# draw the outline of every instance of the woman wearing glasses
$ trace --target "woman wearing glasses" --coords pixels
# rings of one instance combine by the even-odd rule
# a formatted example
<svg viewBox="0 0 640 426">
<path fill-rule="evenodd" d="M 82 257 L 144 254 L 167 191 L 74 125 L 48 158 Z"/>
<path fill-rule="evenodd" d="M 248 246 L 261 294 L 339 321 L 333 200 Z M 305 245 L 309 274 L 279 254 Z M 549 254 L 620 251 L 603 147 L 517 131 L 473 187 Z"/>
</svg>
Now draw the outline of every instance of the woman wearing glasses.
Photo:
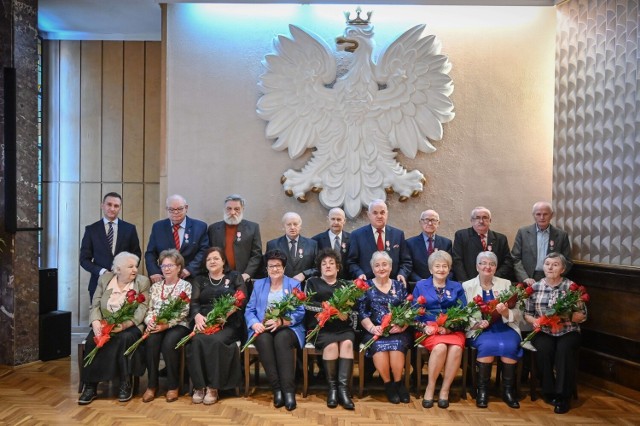
<svg viewBox="0 0 640 426">
<path fill-rule="evenodd" d="M 265 254 L 268 277 L 255 281 L 253 291 L 245 311 L 245 317 L 249 339 L 256 333 L 259 334 L 255 341 L 255 345 L 269 381 L 273 392 L 274 407 L 279 408 L 283 406 L 289 411 L 296 409 L 295 390 L 295 378 L 293 349 L 299 349 L 304 345 L 305 333 L 303 323 L 305 311 L 304 306 L 300 306 L 294 311 L 289 314 L 290 321 L 284 319 L 268 320 L 263 323 L 267 309 L 272 304 L 278 302 L 295 289 L 300 289 L 300 282 L 283 275 L 287 260 L 286 254 L 279 250 L 272 250 Z"/>
<path fill-rule="evenodd" d="M 472 337 L 476 329 L 480 329 L 484 331 L 474 339 L 469 339 L 469 345 L 477 349 L 477 355 L 476 366 L 478 373 L 476 404 L 478 408 L 488 408 L 488 388 L 494 357 L 500 357 L 503 364 L 502 373 L 502 399 L 511 408 L 520 408 L 515 389 L 515 381 L 517 360 L 522 357 L 523 351 L 520 346 L 521 338 L 518 324 L 522 318 L 521 311 L 516 307 L 510 309 L 503 303 L 498 303 L 494 309 L 500 316 L 495 322 L 491 323 L 485 319 L 476 322 L 467 333 L 467 337 Z M 496 299 L 501 292 L 508 291 L 511 287 L 511 281 L 501 278 L 495 277 L 498 262 L 495 253 L 488 251 L 484 251 L 477 256 L 476 265 L 478 276 L 463 283 L 466 297 L 469 302 L 479 295 L 485 303 Z"/>
<path fill-rule="evenodd" d="M 157 323 L 156 317 L 163 307 L 182 295 L 183 291 L 189 299 L 192 289 L 191 284 L 179 277 L 185 264 L 181 254 L 174 248 L 160 252 L 159 263 L 164 279 L 152 285 L 150 292 L 150 300 L 145 322 L 150 333 L 146 341 L 146 358 L 148 373 L 148 387 L 142 398 L 143 403 L 150 402 L 155 398 L 158 387 L 158 369 L 161 352 L 166 366 L 168 387 L 166 402 L 172 402 L 178 399 L 180 382 L 178 378 L 179 360 L 179 351 L 174 348 L 180 340 L 189 333 L 188 324 L 189 305 L 187 302 L 177 317 L 165 323 Z"/>
</svg>

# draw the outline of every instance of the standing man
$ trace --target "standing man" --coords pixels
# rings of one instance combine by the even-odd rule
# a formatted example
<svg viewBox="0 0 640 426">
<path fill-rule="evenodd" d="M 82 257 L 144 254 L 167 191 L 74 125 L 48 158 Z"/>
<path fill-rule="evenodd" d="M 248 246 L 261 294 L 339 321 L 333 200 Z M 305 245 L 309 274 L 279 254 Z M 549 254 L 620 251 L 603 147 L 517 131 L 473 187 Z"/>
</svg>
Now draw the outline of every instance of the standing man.
<svg viewBox="0 0 640 426">
<path fill-rule="evenodd" d="M 440 221 L 438 213 L 433 210 L 426 210 L 421 213 L 420 220 L 422 231 L 419 235 L 409 238 L 406 242 L 412 261 L 412 271 L 410 280 L 416 282 L 430 277 L 431 273 L 428 267 L 428 258 L 434 251 L 443 250 L 447 251 L 452 256 L 452 241 L 449 239 L 436 234 Z"/>
<path fill-rule="evenodd" d="M 266 252 L 277 249 L 287 254 L 287 261 L 284 274 L 302 283 L 308 278 L 318 273 L 315 267 L 315 261 L 317 254 L 317 244 L 315 240 L 300 235 L 302 224 L 301 216 L 294 212 L 286 212 L 282 218 L 282 224 L 284 229 L 285 235 L 267 242 Z"/>
<path fill-rule="evenodd" d="M 164 277 L 158 264 L 158 257 L 163 250 L 176 248 L 184 258 L 185 264 L 181 274 L 181 278 L 188 279 L 197 275 L 201 272 L 204 253 L 209 246 L 209 242 L 207 234 L 207 226 L 205 222 L 187 217 L 188 205 L 184 197 L 176 194 L 168 197 L 166 201 L 166 208 L 169 218 L 158 221 L 153 224 L 145 256 L 146 268 L 152 283 L 161 281 Z"/>
<path fill-rule="evenodd" d="M 102 219 L 86 227 L 80 250 L 80 265 L 91 274 L 88 288 L 91 302 L 100 276 L 104 273 L 111 270 L 114 257 L 119 253 L 125 251 L 141 257 L 141 250 L 136 226 L 118 218 L 122 204 L 122 196 L 115 192 L 109 192 L 103 198 L 101 206 L 103 214 Z"/>
<path fill-rule="evenodd" d="M 535 224 L 519 228 L 516 236 L 512 253 L 515 275 L 518 281 L 531 285 L 544 277 L 543 266 L 545 257 L 552 252 L 561 253 L 568 261 L 564 272 L 565 276 L 573 265 L 570 261 L 571 249 L 570 241 L 566 232 L 550 224 L 554 213 L 551 204 L 540 200 L 533 205 L 532 212 Z"/>
<path fill-rule="evenodd" d="M 330 248 L 340 254 L 341 260 L 341 268 L 338 274 L 338 278 L 347 279 L 351 279 L 347 265 L 347 257 L 350 237 L 350 233 L 342 230 L 346 222 L 346 217 L 344 211 L 340 208 L 334 208 L 330 210 L 328 215 L 329 229 L 326 231 L 316 235 L 313 238 L 317 243 L 319 251 L 326 248 Z"/>
<path fill-rule="evenodd" d="M 476 257 L 482 251 L 492 251 L 498 257 L 498 266 L 495 275 L 501 278 L 512 280 L 513 276 L 513 264 L 507 238 L 504 234 L 496 232 L 490 230 L 491 218 L 491 213 L 486 207 L 475 207 L 471 213 L 471 227 L 456 231 L 453 246 L 453 273 L 456 281 L 463 282 L 475 277 L 478 273 L 476 267 Z"/>
<path fill-rule="evenodd" d="M 351 276 L 355 278 L 370 279 L 375 277 L 370 264 L 373 253 L 377 251 L 386 251 L 392 259 L 392 265 L 391 278 L 401 281 L 405 286 L 410 275 L 412 267 L 411 259 L 406 244 L 404 232 L 396 228 L 387 225 L 388 211 L 386 203 L 379 198 L 369 203 L 367 215 L 370 223 L 352 232 L 348 255 L 348 263 Z"/>
<path fill-rule="evenodd" d="M 209 226 L 208 231 L 209 242 L 212 247 L 218 247 L 223 248 L 229 269 L 240 272 L 245 282 L 249 281 L 259 273 L 262 262 L 262 245 L 259 224 L 245 220 L 243 216 L 246 201 L 239 195 L 233 194 L 226 197 L 224 204 L 224 219 Z"/>
</svg>

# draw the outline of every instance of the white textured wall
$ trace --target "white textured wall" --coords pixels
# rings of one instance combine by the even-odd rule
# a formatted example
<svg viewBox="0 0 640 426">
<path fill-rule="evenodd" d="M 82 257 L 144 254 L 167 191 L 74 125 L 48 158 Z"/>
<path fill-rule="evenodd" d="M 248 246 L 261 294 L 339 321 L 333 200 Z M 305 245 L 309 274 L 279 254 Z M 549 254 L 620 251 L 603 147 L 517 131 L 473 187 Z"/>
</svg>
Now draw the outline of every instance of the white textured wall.
<svg viewBox="0 0 640 426">
<path fill-rule="evenodd" d="M 469 226 L 468 216 L 472 207 L 481 204 L 490 208 L 494 214 L 493 229 L 507 234 L 511 242 L 518 227 L 531 222 L 530 208 L 535 200 L 551 198 L 552 173 L 555 31 L 556 17 L 554 8 L 505 7 L 375 6 L 373 18 L 378 48 L 386 45 L 398 34 L 419 23 L 427 23 L 427 33 L 435 34 L 443 43 L 443 53 L 449 56 L 455 88 L 452 96 L 457 118 L 444 126 L 444 140 L 433 143 L 438 150 L 433 154 L 420 154 L 413 160 L 400 159 L 409 169 L 419 168 L 427 177 L 426 189 L 420 196 L 405 203 L 399 203 L 396 196 L 390 196 L 390 223 L 405 230 L 408 235 L 417 234 L 419 213 L 426 208 L 437 208 L 442 218 L 441 234 L 452 236 L 456 229 Z M 326 212 L 312 193 L 308 203 L 302 204 L 284 195 L 279 180 L 283 171 L 290 167 L 301 168 L 306 158 L 291 161 L 285 152 L 273 151 L 264 136 L 265 123 L 255 114 L 255 104 L 260 95 L 256 85 L 264 55 L 270 52 L 273 36 L 288 33 L 287 24 L 292 23 L 313 31 L 329 41 L 344 31 L 343 6 L 169 4 L 167 8 L 166 64 L 167 86 L 166 120 L 167 132 L 167 175 L 162 183 L 169 193 L 181 193 L 188 198 L 191 216 L 212 222 L 221 218 L 223 196 L 238 191 L 248 199 L 247 218 L 262 223 L 263 242 L 280 234 L 279 219 L 286 210 L 297 210 L 304 219 L 303 234 L 310 236 L 323 229 Z M 359 220 L 348 224 L 349 229 L 360 226 L 365 219 L 362 214 Z"/>
</svg>

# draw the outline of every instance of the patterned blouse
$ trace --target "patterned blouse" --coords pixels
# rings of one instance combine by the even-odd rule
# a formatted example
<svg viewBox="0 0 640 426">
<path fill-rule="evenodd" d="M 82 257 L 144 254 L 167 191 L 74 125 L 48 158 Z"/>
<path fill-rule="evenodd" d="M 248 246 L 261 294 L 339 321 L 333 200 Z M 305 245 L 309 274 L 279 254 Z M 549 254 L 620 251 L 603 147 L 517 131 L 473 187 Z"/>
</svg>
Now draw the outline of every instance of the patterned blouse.
<svg viewBox="0 0 640 426">
<path fill-rule="evenodd" d="M 528 299 L 526 299 L 525 314 L 538 318 L 545 314 L 547 309 L 553 307 L 558 297 L 566 293 L 573 282 L 565 278 L 562 281 L 558 286 L 551 286 L 546 283 L 546 279 L 544 278 L 538 282 L 534 283 L 532 287 L 534 291 Z M 564 319 L 559 323 L 563 326 L 561 330 L 556 333 L 552 333 L 550 327 L 542 327 L 541 331 L 552 336 L 561 336 L 570 332 L 576 331 L 580 332 L 580 327 L 577 323 L 571 322 L 570 318 Z M 586 306 L 583 305 L 581 312 L 587 314 Z"/>
<path fill-rule="evenodd" d="M 159 312 L 164 304 L 169 303 L 169 300 L 179 297 L 179 296 L 183 290 L 191 299 L 192 288 L 190 283 L 181 279 L 174 285 L 166 285 L 163 280 L 152 285 L 150 291 L 150 301 L 148 310 L 145 319 L 145 323 L 148 324 Z M 187 303 L 181 312 L 177 319 L 172 320 L 168 322 L 169 327 L 172 327 L 176 325 L 181 325 L 188 327 L 189 304 Z"/>
</svg>

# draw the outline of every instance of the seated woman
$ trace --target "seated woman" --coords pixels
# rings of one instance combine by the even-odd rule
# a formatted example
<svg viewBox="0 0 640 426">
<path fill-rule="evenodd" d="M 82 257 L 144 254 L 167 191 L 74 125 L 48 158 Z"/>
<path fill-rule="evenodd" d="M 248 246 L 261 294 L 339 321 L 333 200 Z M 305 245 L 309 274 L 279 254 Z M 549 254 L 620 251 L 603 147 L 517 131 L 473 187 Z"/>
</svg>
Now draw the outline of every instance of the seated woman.
<svg viewBox="0 0 640 426">
<path fill-rule="evenodd" d="M 203 403 L 209 405 L 218 402 L 218 389 L 232 389 L 239 386 L 242 378 L 239 354 L 236 342 L 242 339 L 244 323 L 242 311 L 235 311 L 227 320 L 222 330 L 210 335 L 199 333 L 195 335 L 187 346 L 187 364 L 194 388 L 192 399 L 193 404 Z M 226 260 L 223 250 L 218 247 L 211 247 L 205 253 L 204 264 L 208 274 L 196 276 L 193 283 L 190 314 L 194 319 L 194 330 L 201 331 L 206 327 L 206 316 L 211 310 L 216 300 L 223 296 L 232 295 L 238 290 L 247 295 L 247 288 L 240 274 L 234 271 L 225 273 Z"/>
<path fill-rule="evenodd" d="M 425 323 L 424 332 L 429 336 L 421 343 L 430 353 L 428 364 L 428 383 L 422 403 L 423 408 L 429 408 L 433 407 L 436 381 L 440 373 L 444 369 L 443 380 L 438 399 L 438 407 L 446 409 L 449 405 L 449 395 L 450 387 L 460 366 L 465 343 L 465 334 L 461 331 L 454 331 L 442 328 L 437 330 L 425 324 L 430 321 L 435 321 L 438 314 L 460 303 L 466 305 L 467 301 L 461 284 L 448 278 L 452 263 L 452 258 L 446 251 L 440 250 L 430 255 L 428 259 L 428 266 L 432 276 L 429 278 L 418 282 L 413 292 L 414 300 L 422 295 L 426 300 L 426 311 L 425 315 L 417 317 L 418 322 Z"/>
<path fill-rule="evenodd" d="M 140 375 L 144 374 L 144 368 L 141 361 L 141 356 L 125 357 L 124 353 L 130 345 L 140 338 L 149 297 L 150 282 L 148 278 L 137 274 L 138 256 L 128 252 L 122 252 L 114 257 L 112 272 L 106 272 L 100 277 L 96 291 L 94 295 L 90 312 L 90 320 L 92 329 L 86 338 L 85 349 L 87 354 L 95 348 L 94 336 L 101 337 L 101 321 L 104 317 L 102 312 L 115 312 L 125 303 L 127 291 L 132 290 L 145 295 L 145 302 L 139 304 L 132 319 L 116 326 L 111 332 L 111 338 L 97 353 L 93 361 L 83 369 L 81 379 L 84 384 L 84 388 L 77 404 L 84 405 L 91 403 L 97 396 L 97 386 L 99 381 L 106 381 L 117 378 L 121 381 L 118 396 L 119 402 L 125 402 L 131 399 L 133 393 L 129 377 L 133 374 Z"/>
<path fill-rule="evenodd" d="M 248 330 L 248 337 L 251 338 L 256 333 L 260 333 L 254 342 L 273 392 L 274 404 L 277 409 L 283 406 L 289 411 L 296 409 L 295 390 L 295 370 L 293 349 L 299 349 L 304 345 L 305 333 L 303 324 L 304 314 L 304 306 L 299 306 L 296 310 L 289 314 L 291 321 L 280 318 L 275 320 L 268 320 L 263 323 L 268 306 L 281 300 L 295 288 L 300 289 L 300 282 L 283 275 L 287 260 L 286 254 L 279 250 L 272 250 L 265 254 L 268 277 L 255 281 L 253 290 L 245 311 L 245 319 Z"/>
<path fill-rule="evenodd" d="M 390 328 L 388 337 L 383 335 L 383 329 L 380 324 L 384 315 L 389 314 L 389 305 L 397 306 L 403 303 L 407 296 L 407 292 L 402 282 L 390 279 L 392 267 L 392 259 L 386 251 L 376 251 L 372 256 L 370 263 L 375 276 L 368 282 L 370 288 L 359 301 L 359 318 L 364 331 L 362 342 L 366 342 L 375 336 L 380 336 L 367 350 L 366 357 L 373 357 L 373 363 L 384 383 L 386 396 L 390 402 L 396 404 L 400 402 L 406 403 L 410 402 L 410 397 L 402 379 L 406 352 L 412 342 L 406 326 L 401 328 L 395 325 Z"/>
<path fill-rule="evenodd" d="M 179 351 L 174 348 L 180 340 L 189 333 L 187 318 L 189 313 L 189 304 L 185 306 L 176 318 L 166 323 L 156 323 L 156 317 L 163 307 L 174 299 L 179 297 L 183 291 L 190 298 L 192 288 L 190 283 L 179 278 L 184 266 L 184 258 L 176 249 L 169 249 L 161 252 L 158 260 L 164 279 L 152 285 L 150 293 L 151 298 L 145 321 L 150 334 L 146 341 L 146 359 L 148 374 L 148 387 L 141 400 L 146 403 L 155 399 L 158 386 L 158 369 L 161 352 L 166 367 L 168 388 L 166 395 L 166 402 L 172 402 L 178 399 L 179 393 Z"/>
<path fill-rule="evenodd" d="M 523 350 L 520 346 L 521 338 L 518 324 L 522 316 L 520 310 L 516 307 L 510 310 L 504 303 L 498 303 L 494 309 L 502 318 L 491 324 L 484 319 L 473 325 L 467 334 L 470 338 L 476 328 L 484 330 L 477 338 L 469 340 L 469 344 L 477 349 L 478 389 L 477 387 L 476 405 L 480 408 L 488 408 L 488 386 L 491 374 L 494 357 L 499 356 L 503 364 L 502 372 L 503 400 L 510 408 L 520 408 L 518 400 L 515 394 L 515 375 L 517 360 L 522 357 Z M 511 286 L 511 281 L 494 276 L 498 264 L 497 256 L 492 252 L 486 251 L 478 254 L 476 262 L 478 276 L 462 284 L 467 300 L 471 300 L 477 296 L 481 296 L 484 302 L 495 300 L 500 293 L 509 290 Z"/>
<path fill-rule="evenodd" d="M 317 349 L 321 350 L 324 368 L 328 384 L 327 407 L 332 408 L 337 407 L 338 403 L 346 409 L 353 410 L 355 406 L 349 395 L 349 387 L 352 377 L 355 334 L 352 325 L 350 316 L 344 320 L 334 319 L 328 321 L 318 334 L 314 344 Z M 315 314 L 321 310 L 322 302 L 329 300 L 336 289 L 349 285 L 349 282 L 337 278 L 341 266 L 340 255 L 332 249 L 323 249 L 316 258 L 316 266 L 322 277 L 312 277 L 307 280 L 305 289 L 308 294 L 315 293 L 306 307 L 305 325 L 308 331 L 314 329 L 318 323 Z"/>
<path fill-rule="evenodd" d="M 541 383 L 544 399 L 554 405 L 554 413 L 563 414 L 570 410 L 570 399 L 576 384 L 576 359 L 581 340 L 580 328 L 579 324 L 585 321 L 587 317 L 586 307 L 583 303 L 582 309 L 571 313 L 570 317 L 562 318 L 561 329 L 554 333 L 548 326 L 543 326 L 533 339 L 532 344 L 537 350 L 535 354 L 539 373 L 541 374 Z M 533 285 L 533 294 L 526 300 L 525 311 L 525 320 L 533 325 L 534 329 L 538 328 L 538 320 L 545 312 L 549 308 L 553 307 L 558 297 L 568 290 L 573 282 L 561 276 L 566 268 L 566 260 L 562 254 L 553 251 L 545 258 L 543 268 L 545 277 Z"/>
</svg>

